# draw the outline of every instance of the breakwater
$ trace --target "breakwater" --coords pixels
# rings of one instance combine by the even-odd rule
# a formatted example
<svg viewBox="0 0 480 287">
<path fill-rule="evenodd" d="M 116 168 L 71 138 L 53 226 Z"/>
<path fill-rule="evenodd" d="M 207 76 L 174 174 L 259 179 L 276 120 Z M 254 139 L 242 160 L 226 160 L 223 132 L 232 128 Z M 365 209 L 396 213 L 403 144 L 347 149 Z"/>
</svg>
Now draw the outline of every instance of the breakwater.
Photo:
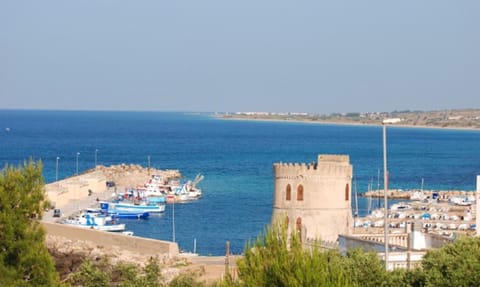
<svg viewBox="0 0 480 287">
<path fill-rule="evenodd" d="M 438 198 L 439 201 L 448 201 L 455 197 L 467 197 L 473 195 L 474 191 L 456 190 L 412 190 L 392 189 L 387 190 L 387 198 L 391 199 L 410 200 L 419 200 L 431 198 Z M 373 190 L 358 194 L 362 197 L 379 198 L 384 198 L 384 190 Z"/>
</svg>

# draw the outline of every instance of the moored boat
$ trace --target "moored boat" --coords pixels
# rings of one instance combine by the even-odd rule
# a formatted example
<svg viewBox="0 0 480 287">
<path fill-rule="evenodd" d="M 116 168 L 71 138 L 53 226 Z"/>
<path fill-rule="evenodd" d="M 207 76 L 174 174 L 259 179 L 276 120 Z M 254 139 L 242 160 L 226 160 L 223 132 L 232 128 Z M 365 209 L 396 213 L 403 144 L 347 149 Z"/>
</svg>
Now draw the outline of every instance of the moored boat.
<svg viewBox="0 0 480 287">
<path fill-rule="evenodd" d="M 114 218 L 118 218 L 137 219 L 145 219 L 149 217 L 149 212 L 143 211 L 139 211 L 135 210 L 131 211 L 120 211 L 113 207 L 111 207 L 111 204 L 107 202 L 103 202 L 101 203 L 100 204 L 100 208 L 99 212 L 106 215 L 111 216 Z"/>
<path fill-rule="evenodd" d="M 110 231 L 114 232 L 119 231 L 125 231 L 125 224 L 119 224 L 115 223 L 111 216 L 97 215 L 90 213 L 80 213 L 79 215 L 66 219 L 61 223 L 71 226 L 80 228 L 100 230 L 101 231 Z"/>
<path fill-rule="evenodd" d="M 151 213 L 161 213 L 165 211 L 165 205 L 151 205 L 143 204 L 125 203 L 121 202 L 117 203 L 108 202 L 109 206 L 109 208 L 107 209 L 115 210 L 115 212 L 126 213 L 142 213 L 146 212 Z"/>
</svg>

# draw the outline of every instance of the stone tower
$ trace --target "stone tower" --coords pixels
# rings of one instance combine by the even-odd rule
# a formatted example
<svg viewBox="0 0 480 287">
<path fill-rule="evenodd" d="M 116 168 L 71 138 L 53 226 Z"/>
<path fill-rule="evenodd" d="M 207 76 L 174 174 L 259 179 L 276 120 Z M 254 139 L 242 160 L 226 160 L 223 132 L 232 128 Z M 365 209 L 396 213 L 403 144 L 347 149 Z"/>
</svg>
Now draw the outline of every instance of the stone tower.
<svg viewBox="0 0 480 287">
<path fill-rule="evenodd" d="M 353 220 L 351 206 L 351 194 L 352 168 L 348 155 L 319 155 L 317 163 L 306 164 L 274 163 L 274 201 L 272 222 L 285 217 L 288 223 L 289 231 L 295 230 L 300 233 L 303 242 L 315 239 L 329 242 L 336 241 L 339 234 L 350 234 L 353 226 Z"/>
</svg>

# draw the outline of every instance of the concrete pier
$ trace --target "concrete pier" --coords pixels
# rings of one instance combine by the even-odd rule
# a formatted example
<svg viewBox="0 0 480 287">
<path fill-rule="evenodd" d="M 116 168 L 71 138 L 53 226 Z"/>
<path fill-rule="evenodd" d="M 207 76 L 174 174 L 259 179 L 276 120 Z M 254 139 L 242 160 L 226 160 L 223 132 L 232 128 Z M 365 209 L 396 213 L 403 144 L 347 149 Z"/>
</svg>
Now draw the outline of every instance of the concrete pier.
<svg viewBox="0 0 480 287">
<path fill-rule="evenodd" d="M 137 253 L 141 253 L 151 255 L 161 255 L 161 257 L 174 257 L 179 255 L 179 248 L 177 243 L 131 236 L 127 236 L 122 234 L 77 228 L 62 224 L 57 223 L 57 221 L 72 215 L 82 210 L 92 207 L 98 207 L 98 201 L 111 199 L 112 195 L 116 189 L 122 189 L 130 187 L 135 187 L 140 184 L 144 184 L 150 176 L 150 174 L 161 174 L 167 177 L 172 177 L 181 175 L 178 171 L 164 171 L 142 168 L 138 166 L 132 166 L 120 165 L 122 166 L 104 167 L 98 167 L 85 173 L 45 185 L 46 195 L 54 207 L 61 210 L 62 217 L 53 217 L 53 210 L 49 210 L 43 214 L 42 222 L 46 230 L 48 235 L 63 237 L 69 240 L 80 240 L 93 242 L 99 246 L 105 246 L 114 245 L 122 249 Z M 117 180 L 119 185 L 112 187 L 107 187 L 106 182 L 111 180 L 120 178 L 123 180 Z"/>
</svg>

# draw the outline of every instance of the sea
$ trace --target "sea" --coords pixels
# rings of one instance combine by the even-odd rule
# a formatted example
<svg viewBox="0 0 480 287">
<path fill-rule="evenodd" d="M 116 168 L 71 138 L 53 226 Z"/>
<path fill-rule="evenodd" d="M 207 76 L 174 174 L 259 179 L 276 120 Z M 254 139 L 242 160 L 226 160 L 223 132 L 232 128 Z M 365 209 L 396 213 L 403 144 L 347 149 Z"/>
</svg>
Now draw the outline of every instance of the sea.
<svg viewBox="0 0 480 287">
<path fill-rule="evenodd" d="M 145 220 L 124 220 L 128 229 L 137 236 L 178 242 L 180 249 L 202 255 L 224 255 L 228 240 L 231 253 L 241 254 L 246 244 L 261 234 L 270 223 L 273 197 L 273 163 L 307 163 L 316 162 L 318 154 L 348 154 L 353 167 L 352 198 L 358 194 L 358 204 L 352 203 L 352 208 L 362 216 L 367 214 L 369 204 L 381 206 L 383 202 L 371 202 L 360 195 L 370 188 L 383 188 L 383 146 L 381 126 L 323 124 L 280 121 L 262 121 L 223 119 L 210 113 L 100 111 L 0 110 L 0 162 L 2 166 L 11 165 L 17 166 L 30 159 L 42 160 L 44 178 L 47 183 L 55 181 L 57 156 L 59 180 L 76 174 L 77 165 L 80 172 L 93 168 L 96 160 L 100 165 L 137 164 L 163 169 L 179 169 L 185 179 L 192 179 L 199 173 L 205 177 L 198 185 L 204 193 L 200 200 L 182 204 L 168 205 L 165 213 Z M 400 189 L 453 190 L 475 191 L 476 187 L 476 176 L 480 174 L 480 131 L 387 126 L 386 146 L 390 188 Z"/>
</svg>

